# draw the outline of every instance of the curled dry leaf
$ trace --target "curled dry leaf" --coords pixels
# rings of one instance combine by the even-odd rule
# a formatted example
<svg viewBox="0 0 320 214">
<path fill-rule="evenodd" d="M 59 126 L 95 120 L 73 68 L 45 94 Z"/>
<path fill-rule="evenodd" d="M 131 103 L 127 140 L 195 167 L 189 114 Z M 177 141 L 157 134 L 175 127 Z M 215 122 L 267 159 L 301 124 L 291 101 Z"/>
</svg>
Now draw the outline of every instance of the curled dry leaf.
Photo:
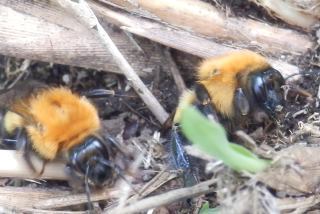
<svg viewBox="0 0 320 214">
<path fill-rule="evenodd" d="M 318 193 L 319 192 L 320 174 L 320 147 L 309 147 L 302 145 L 294 145 L 278 152 L 274 158 L 277 161 L 267 170 L 258 174 L 256 178 L 272 188 L 287 195 L 297 196 L 302 195 Z"/>
<path fill-rule="evenodd" d="M 286 211 L 292 211 L 289 213 L 302 213 L 320 202 L 320 200 L 319 196 L 313 195 L 312 196 L 306 197 L 295 197 L 277 198 L 276 201 L 278 209 L 282 212 L 282 213 Z M 292 210 L 296 209 L 295 210 L 295 211 Z M 312 214 L 309 212 L 308 212 L 308 213 Z"/>
<path fill-rule="evenodd" d="M 263 214 L 272 213 L 279 213 L 276 203 L 275 197 L 262 185 L 253 184 L 240 190 L 236 191 L 236 193 L 222 201 L 220 206 L 219 213 L 226 214 L 249 213 L 259 213 Z"/>
<path fill-rule="evenodd" d="M 291 0 L 292 4 L 293 5 L 300 9 L 306 13 L 307 13 L 311 14 L 319 19 L 320 19 L 320 4 L 319 0 Z"/>
<path fill-rule="evenodd" d="M 271 15 L 281 19 L 289 24 L 298 26 L 303 28 L 309 32 L 315 25 L 320 23 L 320 4 L 318 0 L 250 0 L 253 2 L 265 8 L 267 12 Z"/>
</svg>

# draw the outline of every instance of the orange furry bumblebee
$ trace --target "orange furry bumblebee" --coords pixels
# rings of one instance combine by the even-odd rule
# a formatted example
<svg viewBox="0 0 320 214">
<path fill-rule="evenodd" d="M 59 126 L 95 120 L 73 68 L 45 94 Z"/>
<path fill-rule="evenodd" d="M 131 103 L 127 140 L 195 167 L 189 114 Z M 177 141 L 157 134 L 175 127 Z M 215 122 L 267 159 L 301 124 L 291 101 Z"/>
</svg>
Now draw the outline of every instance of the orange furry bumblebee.
<svg viewBox="0 0 320 214">
<path fill-rule="evenodd" d="M 25 128 L 32 143 L 33 148 L 37 152 L 45 159 L 50 160 L 54 159 L 61 150 L 67 151 L 72 147 L 82 143 L 86 136 L 95 135 L 100 128 L 100 123 L 97 111 L 93 105 L 85 98 L 71 93 L 69 89 L 60 87 L 62 88 L 53 88 L 39 92 L 39 93 L 30 97 L 23 101 L 18 101 L 12 105 L 11 111 L 6 114 L 4 118 L 4 125 L 7 130 L 11 131 L 19 127 L 23 127 Z M 17 121 L 11 120 L 14 113 Z"/>
<path fill-rule="evenodd" d="M 114 142 L 109 138 L 101 137 L 100 131 L 101 126 L 97 110 L 93 104 L 85 97 L 72 93 L 69 89 L 62 87 L 49 87 L 30 83 L 29 86 L 17 87 L 17 90 L 10 90 L 0 95 L 0 100 L 6 109 L 2 121 L 3 126 L 2 135 L 4 143 L 9 139 L 16 138 L 16 145 L 24 150 L 25 157 L 30 166 L 34 169 L 29 159 L 29 155 L 30 146 L 41 157 L 45 160 L 50 161 L 54 159 L 60 154 L 67 154 L 68 161 L 67 165 L 67 169 L 72 176 L 78 178 L 87 178 L 86 183 L 90 183 L 95 186 L 99 186 L 111 181 L 115 174 L 119 174 L 119 170 L 115 164 L 111 162 L 111 147 Z"/>
<path fill-rule="evenodd" d="M 242 124 L 242 119 L 252 119 L 257 123 L 263 122 L 270 117 L 274 119 L 276 108 L 284 103 L 281 93 L 281 87 L 284 83 L 284 79 L 280 73 L 269 65 L 265 58 L 260 55 L 250 51 L 242 50 L 244 51 L 237 51 L 217 57 L 210 58 L 203 61 L 198 68 L 197 74 L 198 80 L 193 90 L 188 90 L 182 95 L 173 119 L 173 125 L 171 131 L 171 152 L 177 169 L 181 169 L 185 172 L 184 177 L 187 185 L 190 184 L 194 185 L 197 181 L 194 177 L 193 170 L 188 157 L 183 148 L 183 144 L 188 144 L 187 140 L 180 130 L 179 124 L 181 116 L 181 109 L 187 105 L 193 105 L 204 115 L 208 117 L 212 117 L 226 125 L 229 131 L 232 132 L 235 124 Z"/>
<path fill-rule="evenodd" d="M 247 116 L 252 115 L 256 122 L 260 122 L 264 119 L 269 116 L 273 117 L 277 106 L 282 105 L 282 99 L 280 87 L 284 84 L 284 80 L 282 76 L 278 71 L 271 67 L 264 57 L 251 51 L 244 50 L 242 51 L 237 51 L 224 55 L 207 59 L 202 62 L 198 68 L 198 86 L 203 87 L 202 94 L 204 90 L 208 95 L 209 100 L 203 100 L 197 91 L 190 91 L 185 93 L 182 97 L 180 102 L 192 104 L 198 99 L 202 106 L 206 103 L 211 103 L 215 111 L 224 119 L 233 120 L 242 116 Z M 180 112 L 179 107 L 175 118 L 175 122 L 179 122 Z"/>
</svg>

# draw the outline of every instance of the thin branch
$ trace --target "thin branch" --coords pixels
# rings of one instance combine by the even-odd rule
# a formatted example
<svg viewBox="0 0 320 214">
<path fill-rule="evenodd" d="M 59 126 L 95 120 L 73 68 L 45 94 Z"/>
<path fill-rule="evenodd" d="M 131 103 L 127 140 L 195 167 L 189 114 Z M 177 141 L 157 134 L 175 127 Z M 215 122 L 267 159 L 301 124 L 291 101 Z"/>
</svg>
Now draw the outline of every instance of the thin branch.
<svg viewBox="0 0 320 214">
<path fill-rule="evenodd" d="M 85 25 L 92 30 L 93 33 L 99 37 L 102 42 L 106 47 L 108 52 L 110 52 L 114 60 L 121 70 L 126 77 L 130 84 L 135 90 L 158 120 L 161 123 L 165 122 L 168 117 L 168 114 L 160 104 L 158 101 L 145 85 L 127 61 L 120 52 L 111 39 L 107 33 L 103 28 L 96 17 L 91 9 L 88 5 L 84 0 L 73 1 L 67 0 L 59 0 L 60 5 L 70 11 Z"/>
<path fill-rule="evenodd" d="M 48 179 L 61 180 L 66 180 L 68 177 L 64 170 L 65 165 L 60 162 L 50 162 L 46 164 L 43 174 L 39 176 L 38 173 L 34 173 L 27 164 L 21 152 L 14 151 L 10 150 L 0 150 L 0 173 L 1 177 L 5 177 L 28 178 Z M 42 167 L 43 161 L 37 157 L 32 156 L 32 162 L 39 173 Z"/>
<path fill-rule="evenodd" d="M 176 64 L 173 59 L 169 49 L 167 47 L 164 51 L 164 55 L 165 59 L 169 65 L 170 71 L 176 84 L 178 89 L 180 93 L 180 94 L 184 91 L 186 90 L 186 86 L 184 81 Z"/>
<path fill-rule="evenodd" d="M 125 214 L 141 212 L 149 209 L 162 206 L 181 200 L 194 197 L 211 192 L 213 191 L 212 184 L 216 183 L 216 179 L 212 179 L 198 184 L 194 186 L 175 190 L 155 196 L 149 197 L 145 199 L 138 201 L 137 202 L 122 208 L 120 210 L 116 209 L 105 212 L 108 213 L 115 213 L 122 214 L 127 213 Z"/>
</svg>

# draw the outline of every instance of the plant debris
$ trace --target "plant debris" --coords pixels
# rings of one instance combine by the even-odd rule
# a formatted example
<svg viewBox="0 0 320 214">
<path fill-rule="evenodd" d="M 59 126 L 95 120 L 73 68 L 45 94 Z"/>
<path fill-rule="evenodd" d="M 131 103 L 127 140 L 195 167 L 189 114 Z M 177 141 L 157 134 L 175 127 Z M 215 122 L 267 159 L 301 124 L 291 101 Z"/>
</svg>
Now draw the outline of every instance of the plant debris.
<svg viewBox="0 0 320 214">
<path fill-rule="evenodd" d="M 265 129 L 254 125 L 245 130 L 237 131 L 232 141 L 242 145 L 263 159 L 272 159 L 271 166 L 264 171 L 255 174 L 241 171 L 236 172 L 218 160 L 189 145 L 185 149 L 189 155 L 199 183 L 190 187 L 184 187 L 183 172 L 176 169 L 171 156 L 168 136 L 161 131 L 161 125 L 145 103 L 141 99 L 133 87 L 132 80 L 125 77 L 102 45 L 98 43 L 98 36 L 87 32 L 70 14 L 58 7 L 56 3 L 30 1 L 30 11 L 20 6 L 25 4 L 2 2 L 1 7 L 9 9 L 7 20 L 13 17 L 11 13 L 23 14 L 35 19 L 41 17 L 41 23 L 48 32 L 35 35 L 28 31 L 24 36 L 35 42 L 26 45 L 31 50 L 11 46 L 16 34 L 21 37 L 16 31 L 8 41 L 0 56 L 0 91 L 9 89 L 17 83 L 35 80 L 51 86 L 66 86 L 78 94 L 94 89 L 106 89 L 111 91 L 109 98 L 101 98 L 94 100 L 103 125 L 103 131 L 113 136 L 130 157 L 130 167 L 125 173 L 130 185 L 120 179 L 113 187 L 104 187 L 98 190 L 92 190 L 91 197 L 94 212 L 101 213 L 158 213 L 257 213 L 317 213 L 320 209 L 319 189 L 320 179 L 320 77 L 319 16 L 311 11 L 319 11 L 319 3 L 310 8 L 300 2 L 299 7 L 308 12 L 312 19 L 312 25 L 302 26 L 291 19 L 287 23 L 279 19 L 287 20 L 280 14 L 274 14 L 272 8 L 265 9 L 254 4 L 263 5 L 264 1 L 250 1 L 190 0 L 192 7 L 184 13 L 165 7 L 162 11 L 145 1 L 140 6 L 131 1 L 113 0 L 109 1 L 97 0 L 89 0 L 89 4 L 97 15 L 103 26 L 121 52 L 166 112 L 174 113 L 182 91 L 193 86 L 196 79 L 195 71 L 201 59 L 226 52 L 238 48 L 245 48 L 261 52 L 274 64 L 287 73 L 286 77 L 287 85 L 283 88 L 286 105 L 279 110 L 280 115 L 275 124 L 271 124 Z M 73 189 L 68 181 L 5 177 L 0 179 L 0 212 L 33 213 L 87 213 L 87 198 L 84 192 Z M 204 16 L 192 12 L 193 7 L 202 11 L 206 8 L 222 20 L 220 24 L 215 23 L 211 16 Z M 66 17 L 65 21 L 58 19 L 54 20 L 48 11 Z M 68 40 L 73 47 L 70 52 L 63 44 Z M 273 33 L 271 38 L 258 34 L 264 31 Z M 251 28 L 244 28 L 243 23 L 250 23 Z M 45 25 L 49 21 L 55 21 L 55 25 Z M 216 27 L 212 33 L 208 23 Z M 288 45 L 286 40 L 297 41 Z M 182 1 L 172 6 L 181 6 Z M 10 56 L 24 57 L 28 59 L 15 58 Z M 19 24 L 14 29 L 21 29 Z M 205 23 L 198 20 L 208 20 Z M 42 39 L 44 44 L 38 44 Z M 111 22 L 106 24 L 105 19 Z M 70 64 L 64 65 L 55 62 Z"/>
</svg>

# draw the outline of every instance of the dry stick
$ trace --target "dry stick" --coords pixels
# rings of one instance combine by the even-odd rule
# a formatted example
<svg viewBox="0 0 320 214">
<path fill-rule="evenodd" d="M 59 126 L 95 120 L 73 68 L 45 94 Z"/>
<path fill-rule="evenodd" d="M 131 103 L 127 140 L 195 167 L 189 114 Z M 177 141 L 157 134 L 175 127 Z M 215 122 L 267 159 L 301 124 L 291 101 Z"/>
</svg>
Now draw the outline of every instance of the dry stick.
<svg viewBox="0 0 320 214">
<path fill-rule="evenodd" d="M 121 210 L 116 210 L 118 209 L 108 211 L 107 213 L 113 213 L 124 214 L 141 212 L 149 209 L 162 206 L 181 200 L 194 197 L 214 191 L 213 190 L 213 188 L 209 186 L 217 182 L 213 179 L 198 184 L 194 186 L 175 190 L 155 196 L 150 197 L 145 199 L 143 199 L 126 207 L 121 208 Z"/>
<path fill-rule="evenodd" d="M 195 34 L 217 39 L 219 41 L 225 42 L 240 47 L 252 47 L 258 50 L 280 57 L 282 52 L 291 55 L 299 55 L 304 54 L 315 45 L 311 38 L 306 35 L 293 30 L 272 26 L 265 23 L 240 17 L 228 16 L 209 3 L 199 0 L 181 0 L 177 1 L 167 0 L 141 0 L 137 1 L 119 0 L 98 0 L 106 3 L 111 2 L 120 6 L 133 14 L 137 13 L 141 16 L 147 17 L 157 23 L 159 19 L 170 26 L 174 26 L 185 30 Z M 152 14 L 155 18 L 148 14 Z"/>
<path fill-rule="evenodd" d="M 56 1 L 32 1 L 32 3 L 24 1 L 10 1 L 0 0 L 0 14 L 6 14 L 6 16 L 0 16 L 0 28 L 3 29 L 0 33 L 0 53 L 11 56 L 65 64 L 114 72 L 121 73 L 116 64 L 112 59 L 111 55 L 105 51 L 105 47 L 96 37 L 92 36 L 92 32 L 73 17 L 59 5 L 56 5 Z M 180 28 L 175 28 L 166 23 L 153 21 L 149 19 L 143 19 L 131 14 L 111 10 L 94 1 L 88 1 L 92 9 L 105 20 L 119 26 L 123 26 L 130 32 L 179 50 L 204 58 L 222 54 L 233 49 L 213 42 L 210 38 L 204 37 L 200 32 L 194 32 L 194 34 Z M 158 52 L 153 54 L 150 60 L 140 54 L 136 55 L 132 55 L 132 51 L 136 51 L 135 47 L 128 45 L 129 41 L 122 33 L 117 32 L 109 33 L 124 55 L 132 64 L 136 72 L 140 75 L 145 75 L 148 73 L 140 69 L 146 66 L 154 68 L 155 64 L 159 63 L 157 59 L 161 57 Z M 289 76 L 299 69 L 297 67 L 278 60 L 278 66 L 273 66 L 283 73 L 287 72 Z M 304 45 L 298 45 L 307 50 L 312 41 L 309 37 Z M 278 52 L 272 52 L 275 57 L 280 59 L 281 54 Z M 263 48 L 258 51 L 264 53 L 270 52 Z M 286 40 L 291 37 L 291 33 L 298 34 L 292 32 L 285 37 Z M 253 38 L 249 44 L 257 43 Z M 243 46 L 248 48 L 253 47 L 247 44 Z M 268 34 L 276 32 L 276 30 L 271 32 L 265 31 Z M 253 33 L 256 28 L 251 28 Z M 150 48 L 147 44 L 144 48 Z M 17 23 L 23 23 L 23 25 L 15 24 Z M 285 42 L 280 42 L 279 46 Z M 28 14 L 24 13 L 28 10 Z M 289 55 L 292 56 L 291 51 Z"/>
<path fill-rule="evenodd" d="M 50 198 L 60 197 L 61 196 L 67 196 L 73 193 L 70 192 L 72 191 L 67 191 L 55 189 L 49 188 L 51 189 L 42 188 L 20 187 L 14 187 L 7 186 L 3 187 L 0 187 L 0 207 L 10 208 L 13 207 L 16 209 L 30 209 L 34 207 L 35 202 L 36 202 Z"/>
<path fill-rule="evenodd" d="M 16 151 L 8 150 L 0 150 L 0 173 L 1 177 L 7 177 L 30 178 L 36 178 L 60 180 L 66 180 L 68 177 L 64 170 L 65 164 L 58 162 L 50 162 L 46 164 L 43 174 L 40 176 L 36 173 L 33 172 L 27 164 L 24 158 L 22 153 Z M 39 173 L 42 166 L 43 161 L 38 158 L 39 157 L 32 156 L 32 162 Z"/>
<path fill-rule="evenodd" d="M 86 214 L 89 212 L 85 211 L 59 211 L 47 210 L 43 210 L 28 208 L 12 206 L 2 206 L 0 211 L 2 212 L 0 213 L 29 213 L 46 214 Z"/>
<path fill-rule="evenodd" d="M 152 22 L 124 12 L 114 11 L 107 8 L 99 6 L 97 3 L 90 1 L 90 6 L 104 18 L 114 24 L 118 25 L 123 29 L 132 33 L 149 39 L 169 47 L 177 49 L 203 58 L 207 58 L 220 55 L 234 50 L 234 48 L 228 47 L 212 41 L 207 38 L 200 37 L 183 30 L 175 29 L 162 23 Z M 272 66 L 281 72 L 284 77 L 299 73 L 298 67 L 283 61 L 271 59 L 268 59 Z M 267 52 L 264 49 L 263 52 Z"/>
<path fill-rule="evenodd" d="M 58 196 L 60 197 L 51 198 L 39 201 L 35 203 L 34 207 L 40 209 L 54 209 L 72 206 L 75 205 L 83 204 L 87 203 L 87 198 L 85 194 L 76 194 L 78 195 Z M 107 189 L 102 192 L 98 193 L 93 193 L 91 196 L 91 200 L 94 201 L 98 201 L 105 200 L 113 198 L 118 198 L 121 196 L 121 192 L 119 190 L 111 189 Z"/>
<path fill-rule="evenodd" d="M 85 193 L 79 193 L 75 194 L 70 191 L 66 191 L 54 189 L 33 188 L 27 187 L 0 187 L 0 207 L 9 207 L 16 206 L 16 208 L 33 208 L 41 210 L 45 210 L 60 209 L 65 207 L 69 207 L 74 205 L 87 204 L 87 198 Z M 112 199 L 121 197 L 122 193 L 121 191 L 115 188 L 105 188 L 101 191 L 96 191 L 91 194 L 92 201 L 98 201 Z"/>
<path fill-rule="evenodd" d="M 186 86 L 184 81 L 182 77 L 176 64 L 173 59 L 169 49 L 167 47 L 164 51 L 164 56 L 168 63 L 169 63 L 170 71 L 176 84 L 178 89 L 180 93 L 180 94 L 184 91 L 186 90 Z"/>
<path fill-rule="evenodd" d="M 80 0 L 77 2 L 72 2 L 69 0 L 59 0 L 60 5 L 70 10 L 87 26 L 91 28 L 94 33 L 98 35 L 101 40 L 113 57 L 114 60 L 121 70 L 126 77 L 130 84 L 135 90 L 146 104 L 158 120 L 161 123 L 165 122 L 169 115 L 168 114 L 149 90 L 142 81 L 120 52 L 111 39 L 107 33 L 103 28 L 96 17 L 91 9 L 88 5 L 84 0 Z"/>
</svg>

